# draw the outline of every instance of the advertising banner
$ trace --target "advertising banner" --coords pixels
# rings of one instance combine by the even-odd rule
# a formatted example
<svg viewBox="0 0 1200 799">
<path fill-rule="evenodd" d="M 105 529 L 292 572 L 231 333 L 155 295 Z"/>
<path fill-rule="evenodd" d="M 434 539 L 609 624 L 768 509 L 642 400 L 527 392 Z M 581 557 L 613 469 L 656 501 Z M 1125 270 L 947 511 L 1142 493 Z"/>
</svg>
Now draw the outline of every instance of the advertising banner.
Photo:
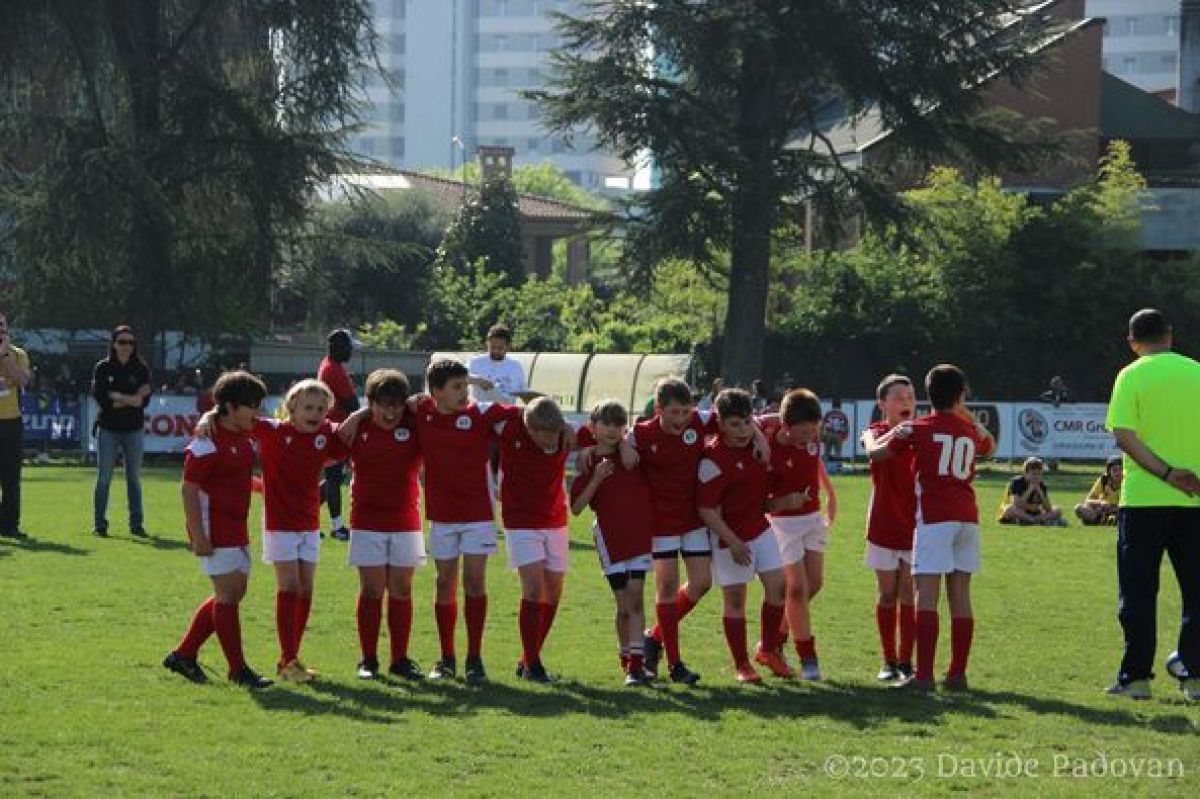
<svg viewBox="0 0 1200 799">
<path fill-rule="evenodd" d="M 27 446 L 31 444 L 42 444 L 52 448 L 76 448 L 81 445 L 82 406 L 77 396 L 34 392 L 24 392 L 21 398 L 24 440 Z"/>
<path fill-rule="evenodd" d="M 1022 459 L 1031 455 L 1067 460 L 1076 459 L 1099 460 L 1119 452 L 1113 437 L 1105 428 L 1107 405 L 1099 403 L 1053 405 L 1046 403 L 1013 404 L 1013 418 L 1011 442 L 1013 458 Z"/>
</svg>

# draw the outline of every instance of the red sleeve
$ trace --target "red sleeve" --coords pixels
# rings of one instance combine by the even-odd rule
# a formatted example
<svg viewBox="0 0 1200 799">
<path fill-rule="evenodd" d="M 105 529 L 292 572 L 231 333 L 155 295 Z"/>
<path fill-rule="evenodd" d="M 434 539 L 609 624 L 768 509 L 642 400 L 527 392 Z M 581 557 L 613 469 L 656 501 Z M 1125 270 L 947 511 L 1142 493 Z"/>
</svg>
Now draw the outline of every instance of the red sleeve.
<svg viewBox="0 0 1200 799">
<path fill-rule="evenodd" d="M 727 479 L 715 462 L 706 456 L 699 463 L 699 481 L 697 487 L 697 507 L 704 508 L 717 508 L 721 506 L 723 493 Z"/>
<path fill-rule="evenodd" d="M 894 437 L 887 446 L 888 450 L 897 454 L 901 454 L 907 451 L 915 448 L 918 429 L 914 425 L 912 434 L 906 438 L 899 436 Z"/>
<path fill-rule="evenodd" d="M 715 408 L 714 408 L 709 415 L 707 421 L 701 421 L 704 437 L 719 434 L 719 420 Z"/>
<path fill-rule="evenodd" d="M 260 438 L 269 436 L 277 430 L 279 424 L 278 420 L 270 419 L 259 416 L 250 432 L 252 436 Z"/>
<path fill-rule="evenodd" d="M 500 403 L 489 403 L 481 413 L 481 418 L 484 423 L 489 425 L 493 425 L 521 418 L 522 408 L 519 406 Z"/>
<path fill-rule="evenodd" d="M 185 450 L 185 461 L 182 480 L 186 483 L 203 484 L 208 478 L 217 459 L 215 446 L 208 442 L 208 446 L 212 448 L 207 454 L 196 455 L 193 448 L 201 440 L 194 439 Z"/>
<path fill-rule="evenodd" d="M 319 368 L 318 379 L 326 385 L 333 393 L 337 400 L 349 399 L 356 396 L 355 389 L 344 368 L 325 359 Z"/>
<path fill-rule="evenodd" d="M 572 505 L 583 492 L 590 480 L 590 472 L 581 470 L 577 473 L 572 482 L 570 490 L 570 496 Z"/>
<path fill-rule="evenodd" d="M 597 442 L 589 424 L 585 424 L 578 429 L 576 433 L 577 448 L 582 449 L 596 446 Z"/>
</svg>

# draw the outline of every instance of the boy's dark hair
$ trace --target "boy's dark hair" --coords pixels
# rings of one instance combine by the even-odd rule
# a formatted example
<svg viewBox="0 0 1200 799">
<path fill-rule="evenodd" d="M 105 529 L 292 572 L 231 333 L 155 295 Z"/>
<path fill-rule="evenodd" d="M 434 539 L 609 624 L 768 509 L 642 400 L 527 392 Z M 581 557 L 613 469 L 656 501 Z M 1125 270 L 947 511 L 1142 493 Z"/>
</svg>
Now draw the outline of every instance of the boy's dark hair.
<svg viewBox="0 0 1200 799">
<path fill-rule="evenodd" d="M 803 388 L 790 390 L 784 397 L 780 407 L 780 416 L 785 424 L 791 425 L 809 422 L 820 422 L 823 416 L 821 405 L 818 396 L 810 390 Z"/>
<path fill-rule="evenodd" d="M 409 381 L 404 373 L 395 369 L 377 369 L 370 373 L 365 384 L 365 390 L 368 402 L 378 402 L 387 400 L 397 404 L 405 402 L 408 398 L 410 391 Z"/>
<path fill-rule="evenodd" d="M 1171 329 L 1164 315 L 1159 310 L 1147 308 L 1138 311 L 1129 319 L 1129 335 L 1132 340 L 1139 343 L 1156 343 L 1165 338 Z"/>
<path fill-rule="evenodd" d="M 663 378 L 657 384 L 655 390 L 655 400 L 657 408 L 662 408 L 674 402 L 685 405 L 692 405 L 692 392 L 690 386 L 684 381 L 678 378 Z"/>
<path fill-rule="evenodd" d="M 877 387 L 876 393 L 877 399 L 881 401 L 885 399 L 890 388 L 896 385 L 905 385 L 911 387 L 912 383 L 909 377 L 896 373 L 888 375 L 881 381 Z"/>
<path fill-rule="evenodd" d="M 441 359 L 430 363 L 426 371 L 426 385 L 431 389 L 442 389 L 451 379 L 470 376 L 467 367 L 460 362 L 452 359 Z"/>
<path fill-rule="evenodd" d="M 598 402 L 594 407 L 589 420 L 593 423 L 601 423 L 614 426 L 624 426 L 628 424 L 628 413 L 622 404 L 618 400 L 609 399 Z"/>
<path fill-rule="evenodd" d="M 505 324 L 495 324 L 488 329 L 486 336 L 486 340 L 494 339 L 500 339 L 511 344 L 511 331 Z"/>
<path fill-rule="evenodd" d="M 228 411 L 226 405 L 231 404 L 235 406 L 258 408 L 269 392 L 260 378 L 248 372 L 239 370 L 226 372 L 220 375 L 213 388 L 213 396 L 220 415 L 227 415 Z"/>
<path fill-rule="evenodd" d="M 965 393 L 968 385 L 964 372 L 956 366 L 949 364 L 939 364 L 931 369 L 926 376 L 925 381 L 926 392 L 932 407 L 936 410 L 947 410 L 953 407 Z"/>
<path fill-rule="evenodd" d="M 734 388 L 721 390 L 714 402 L 718 416 L 722 419 L 739 418 L 750 418 L 753 414 L 753 401 L 751 395 L 743 389 Z"/>
</svg>

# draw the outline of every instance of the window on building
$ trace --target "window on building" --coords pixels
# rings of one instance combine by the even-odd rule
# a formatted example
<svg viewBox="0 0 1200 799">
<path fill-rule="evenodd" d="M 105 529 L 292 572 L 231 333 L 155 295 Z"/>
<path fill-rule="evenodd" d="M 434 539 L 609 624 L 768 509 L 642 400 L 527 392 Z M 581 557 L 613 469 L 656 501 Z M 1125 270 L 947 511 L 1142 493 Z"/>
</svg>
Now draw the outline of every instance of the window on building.
<svg viewBox="0 0 1200 799">
<path fill-rule="evenodd" d="M 1164 29 L 1166 34 L 1173 36 L 1178 35 L 1179 18 L 1175 15 L 1169 15 L 1164 17 Z"/>
<path fill-rule="evenodd" d="M 1121 74 L 1131 74 L 1135 71 L 1137 63 L 1136 57 L 1130 56 L 1126 56 L 1122 58 L 1121 69 Z"/>
<path fill-rule="evenodd" d="M 495 120 L 507 120 L 509 117 L 507 104 L 499 103 L 492 104 L 492 113 L 491 118 Z"/>
<path fill-rule="evenodd" d="M 389 35 L 389 50 L 392 55 L 403 55 L 406 51 L 406 37 L 404 33 Z"/>
<path fill-rule="evenodd" d="M 405 122 L 405 105 L 401 102 L 388 103 L 388 121 L 393 124 L 401 124 Z"/>
<path fill-rule="evenodd" d="M 403 161 L 405 154 L 405 141 L 404 137 L 392 137 L 389 142 L 390 158 L 394 161 Z"/>
<path fill-rule="evenodd" d="M 1129 35 L 1134 36 L 1139 34 L 1141 30 L 1141 19 L 1137 16 L 1127 16 L 1124 21 L 1125 25 L 1125 32 Z"/>
</svg>

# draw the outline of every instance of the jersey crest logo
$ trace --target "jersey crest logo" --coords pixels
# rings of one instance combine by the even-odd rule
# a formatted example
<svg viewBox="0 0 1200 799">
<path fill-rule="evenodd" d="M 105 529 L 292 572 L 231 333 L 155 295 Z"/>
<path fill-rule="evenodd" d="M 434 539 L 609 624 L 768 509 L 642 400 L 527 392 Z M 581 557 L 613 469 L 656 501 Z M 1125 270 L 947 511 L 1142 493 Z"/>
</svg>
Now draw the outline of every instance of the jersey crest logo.
<svg viewBox="0 0 1200 799">
<path fill-rule="evenodd" d="M 314 443 L 315 449 L 321 450 L 325 449 L 327 441 L 326 436 L 322 434 L 315 436 Z"/>
<path fill-rule="evenodd" d="M 230 450 L 231 454 L 236 455 L 238 454 L 238 450 L 236 446 L 236 445 L 230 447 Z"/>
<path fill-rule="evenodd" d="M 364 432 L 365 433 L 361 434 L 360 439 L 361 441 L 366 442 L 368 439 L 368 434 Z"/>
<path fill-rule="evenodd" d="M 472 426 L 472 421 L 469 416 L 461 415 L 455 420 L 455 426 L 460 430 L 469 430 Z"/>
<path fill-rule="evenodd" d="M 739 461 L 736 462 L 736 466 L 739 470 L 740 469 L 744 470 L 745 467 L 743 462 L 739 460 Z"/>
<path fill-rule="evenodd" d="M 407 442 L 410 438 L 411 433 L 409 429 L 402 427 L 398 427 L 394 432 L 394 437 L 397 442 Z"/>
<path fill-rule="evenodd" d="M 693 429 L 689 428 L 683 432 L 682 437 L 683 442 L 687 445 L 694 445 L 698 439 L 698 433 Z"/>
<path fill-rule="evenodd" d="M 285 444 L 290 445 L 292 442 L 292 437 L 290 436 L 286 436 L 284 440 L 285 440 Z"/>
<path fill-rule="evenodd" d="M 789 468 L 794 468 L 793 461 L 789 458 L 786 462 L 786 466 Z"/>
<path fill-rule="evenodd" d="M 653 444 L 649 447 L 652 453 L 657 453 L 658 448 L 657 444 Z"/>
<path fill-rule="evenodd" d="M 806 447 L 807 453 L 811 456 L 816 456 L 819 451 L 819 447 L 817 443 L 813 442 L 809 442 Z"/>
<path fill-rule="evenodd" d="M 516 449 L 520 449 L 522 447 L 522 443 L 520 441 L 516 441 L 515 443 L 514 441 L 514 446 Z"/>
</svg>

